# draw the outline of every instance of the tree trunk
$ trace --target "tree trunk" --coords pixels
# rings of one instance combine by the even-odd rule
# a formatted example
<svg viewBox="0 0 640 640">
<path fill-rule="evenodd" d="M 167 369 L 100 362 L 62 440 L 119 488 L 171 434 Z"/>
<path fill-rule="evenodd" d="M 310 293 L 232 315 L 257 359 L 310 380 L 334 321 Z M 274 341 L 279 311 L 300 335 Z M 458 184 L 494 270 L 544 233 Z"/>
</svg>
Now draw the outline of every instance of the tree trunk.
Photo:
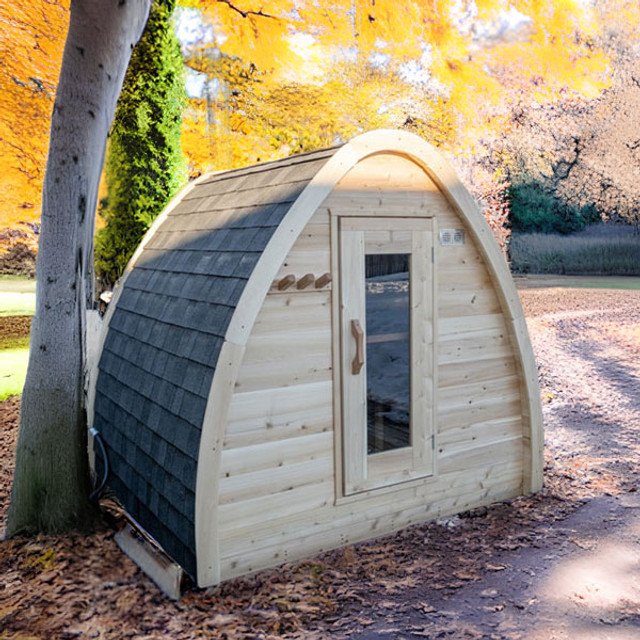
<svg viewBox="0 0 640 640">
<path fill-rule="evenodd" d="M 132 49 L 142 33 L 149 10 L 150 0 L 71 0 L 70 23 L 52 118 L 50 144 L 43 193 L 40 240 L 37 265 L 36 311 L 32 326 L 29 363 L 23 395 L 15 471 L 7 528 L 7 536 L 25 533 L 62 531 L 85 525 L 91 512 L 88 501 L 89 483 L 86 443 L 86 419 L 84 405 L 85 311 L 92 298 L 92 247 L 96 201 L 107 136 Z"/>
</svg>

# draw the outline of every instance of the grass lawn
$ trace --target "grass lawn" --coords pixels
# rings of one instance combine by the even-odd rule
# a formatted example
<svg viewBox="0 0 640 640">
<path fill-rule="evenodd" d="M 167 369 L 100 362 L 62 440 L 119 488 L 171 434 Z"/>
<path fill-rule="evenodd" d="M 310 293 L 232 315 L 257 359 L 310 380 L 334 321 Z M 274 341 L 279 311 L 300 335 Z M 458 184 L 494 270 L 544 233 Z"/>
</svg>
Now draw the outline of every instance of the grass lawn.
<svg viewBox="0 0 640 640">
<path fill-rule="evenodd" d="M 4 277 L 0 279 L 0 316 L 33 315 L 35 308 L 35 280 L 11 278 Z"/>
<path fill-rule="evenodd" d="M 510 240 L 509 249 L 512 270 L 516 273 L 529 274 L 553 274 L 605 276 L 640 276 L 640 237 L 636 228 L 630 225 L 620 225 L 600 223 L 573 234 L 568 235 L 533 233 L 513 233 Z M 617 288 L 628 288 L 619 284 Z"/>
<path fill-rule="evenodd" d="M 636 290 L 640 289 L 640 277 L 614 276 L 568 276 L 556 275 L 534 274 L 525 275 L 515 274 L 514 279 L 518 288 L 564 287 L 573 288 L 616 289 Z"/>
<path fill-rule="evenodd" d="M 21 329 L 16 333 L 15 324 L 19 319 L 10 320 L 9 316 L 26 316 L 33 315 L 35 308 L 35 281 L 23 278 L 3 277 L 0 281 L 0 318 L 4 318 L 0 335 L 0 402 L 12 395 L 21 394 L 24 383 L 28 361 L 29 346 L 28 323 L 20 325 L 26 330 Z M 28 335 L 19 335 L 23 333 Z"/>
<path fill-rule="evenodd" d="M 29 350 L 27 337 L 26 346 L 21 346 L 3 349 L 0 350 L 0 402 L 12 395 L 21 394 L 26 374 Z"/>
</svg>

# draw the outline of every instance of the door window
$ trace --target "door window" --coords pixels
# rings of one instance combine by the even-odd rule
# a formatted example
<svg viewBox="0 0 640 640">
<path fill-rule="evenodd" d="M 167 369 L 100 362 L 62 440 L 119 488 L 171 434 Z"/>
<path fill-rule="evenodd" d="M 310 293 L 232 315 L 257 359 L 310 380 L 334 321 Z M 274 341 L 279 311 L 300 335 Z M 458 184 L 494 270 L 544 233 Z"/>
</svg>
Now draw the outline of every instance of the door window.
<svg viewBox="0 0 640 640">
<path fill-rule="evenodd" d="M 373 454 L 409 446 L 411 442 L 410 423 L 411 408 L 410 379 L 410 254 L 375 254 L 365 254 L 365 298 L 366 350 L 367 453 Z"/>
</svg>

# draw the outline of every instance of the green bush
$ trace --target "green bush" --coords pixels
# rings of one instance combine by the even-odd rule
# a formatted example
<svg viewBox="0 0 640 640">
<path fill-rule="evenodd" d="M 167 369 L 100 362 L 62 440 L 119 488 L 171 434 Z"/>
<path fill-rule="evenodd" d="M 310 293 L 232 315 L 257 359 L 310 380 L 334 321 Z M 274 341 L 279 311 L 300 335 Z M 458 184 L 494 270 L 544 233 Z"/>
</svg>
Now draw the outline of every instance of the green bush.
<svg viewBox="0 0 640 640">
<path fill-rule="evenodd" d="M 511 213 L 510 218 L 511 226 L 514 231 L 566 234 L 576 232 L 600 220 L 600 216 L 593 205 L 582 207 L 575 207 L 547 192 L 537 183 L 523 183 L 512 185 L 509 190 L 509 198 Z"/>
<path fill-rule="evenodd" d="M 100 212 L 107 222 L 106 227 L 98 231 L 95 244 L 96 274 L 104 286 L 112 285 L 121 274 L 144 234 L 156 217 L 187 178 L 180 142 L 181 121 L 185 95 L 182 58 L 172 19 L 175 0 L 155 0 L 143 35 L 133 52 L 117 107 L 108 145 L 106 167 L 107 198 L 101 203 Z"/>
</svg>

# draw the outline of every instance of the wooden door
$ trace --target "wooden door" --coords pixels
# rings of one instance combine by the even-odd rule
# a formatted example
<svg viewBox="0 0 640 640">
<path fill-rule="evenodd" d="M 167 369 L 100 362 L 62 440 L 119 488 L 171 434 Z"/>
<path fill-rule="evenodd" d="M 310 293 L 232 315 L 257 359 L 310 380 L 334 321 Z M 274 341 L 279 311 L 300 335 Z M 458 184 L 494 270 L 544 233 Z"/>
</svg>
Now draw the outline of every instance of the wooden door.
<svg viewBox="0 0 640 640">
<path fill-rule="evenodd" d="M 436 303 L 435 299 L 434 218 L 381 218 L 341 217 L 339 221 L 341 326 L 342 442 L 344 489 L 346 495 L 410 480 L 432 474 L 434 466 L 435 354 L 434 347 Z"/>
</svg>

